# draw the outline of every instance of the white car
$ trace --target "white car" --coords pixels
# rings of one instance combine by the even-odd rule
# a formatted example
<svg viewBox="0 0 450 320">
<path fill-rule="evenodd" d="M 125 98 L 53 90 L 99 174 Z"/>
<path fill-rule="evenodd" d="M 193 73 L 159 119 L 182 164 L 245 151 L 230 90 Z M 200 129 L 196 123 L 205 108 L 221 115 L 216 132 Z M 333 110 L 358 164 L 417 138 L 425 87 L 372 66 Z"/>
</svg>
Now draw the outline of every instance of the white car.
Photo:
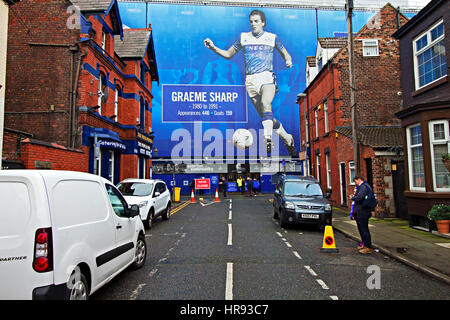
<svg viewBox="0 0 450 320">
<path fill-rule="evenodd" d="M 145 231 L 142 223 L 138 216 L 139 212 L 137 206 L 129 206 L 122 195 L 111 182 L 99 176 L 80 172 L 48 170 L 0 170 L 0 299 L 86 299 L 93 293 L 130 265 L 137 269 L 144 265 L 146 254 Z"/>
<path fill-rule="evenodd" d="M 164 221 L 170 218 L 171 204 L 171 195 L 165 182 L 161 180 L 139 179 L 125 179 L 117 185 L 118 188 L 125 198 L 127 202 L 131 205 L 135 204 L 139 206 L 140 212 L 140 216 L 146 229 L 150 229 L 153 221 L 156 217 L 161 216 Z"/>
</svg>

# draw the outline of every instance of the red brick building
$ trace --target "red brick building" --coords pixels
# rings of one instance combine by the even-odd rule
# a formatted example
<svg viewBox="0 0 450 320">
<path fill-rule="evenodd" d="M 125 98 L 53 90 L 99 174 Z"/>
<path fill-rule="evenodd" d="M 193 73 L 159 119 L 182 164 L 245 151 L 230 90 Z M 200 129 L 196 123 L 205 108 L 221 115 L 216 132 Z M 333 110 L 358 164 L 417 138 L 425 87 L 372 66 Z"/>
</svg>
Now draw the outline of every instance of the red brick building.
<svg viewBox="0 0 450 320">
<path fill-rule="evenodd" d="M 402 139 L 400 123 L 395 114 L 401 107 L 400 63 L 399 58 L 399 44 L 391 35 L 408 20 L 388 3 L 353 38 L 356 87 L 357 118 L 361 173 L 367 178 L 368 183 L 372 185 L 379 200 L 379 205 L 376 211 L 377 216 L 397 216 L 401 213 L 396 211 L 396 201 L 401 199 L 401 195 L 395 200 L 394 193 L 393 169 L 402 159 Z M 332 190 L 331 200 L 334 205 L 346 208 L 350 206 L 349 195 L 353 194 L 354 185 L 353 178 L 355 174 L 352 138 L 347 38 L 320 38 L 318 42 L 315 65 L 308 56 L 307 74 L 318 74 L 312 79 L 307 79 L 308 87 L 298 97 L 301 124 L 300 128 L 304 162 L 304 172 L 319 179 L 323 188 Z"/>
<path fill-rule="evenodd" d="M 151 163 L 152 139 L 152 81 L 158 81 L 158 76 L 151 27 L 144 29 L 123 29 L 117 0 L 96 1 L 80 0 L 65 1 L 59 0 L 46 1 L 45 5 L 36 0 L 25 0 L 16 5 L 16 15 L 10 15 L 7 70 L 8 87 L 5 101 L 5 141 L 3 154 L 10 163 L 21 161 L 25 168 L 45 168 L 84 171 L 104 176 L 115 183 L 127 177 L 147 177 Z M 55 152 L 65 156 L 55 156 Z"/>
</svg>

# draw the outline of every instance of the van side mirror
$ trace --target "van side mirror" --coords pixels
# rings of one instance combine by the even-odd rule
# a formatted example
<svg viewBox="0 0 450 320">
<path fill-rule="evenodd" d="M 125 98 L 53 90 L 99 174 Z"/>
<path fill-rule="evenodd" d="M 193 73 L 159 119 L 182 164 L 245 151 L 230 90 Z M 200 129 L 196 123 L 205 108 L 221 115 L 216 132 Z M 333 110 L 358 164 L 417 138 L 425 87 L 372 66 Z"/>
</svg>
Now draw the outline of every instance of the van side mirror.
<svg viewBox="0 0 450 320">
<path fill-rule="evenodd" d="M 128 208 L 127 212 L 127 216 L 131 218 L 139 215 L 139 206 L 135 204 L 133 205 L 132 205 Z"/>
<path fill-rule="evenodd" d="M 160 196 L 160 192 L 155 192 L 153 197 L 155 198 Z"/>
<path fill-rule="evenodd" d="M 327 199 L 331 197 L 331 193 L 329 192 L 327 192 L 325 198 Z"/>
</svg>

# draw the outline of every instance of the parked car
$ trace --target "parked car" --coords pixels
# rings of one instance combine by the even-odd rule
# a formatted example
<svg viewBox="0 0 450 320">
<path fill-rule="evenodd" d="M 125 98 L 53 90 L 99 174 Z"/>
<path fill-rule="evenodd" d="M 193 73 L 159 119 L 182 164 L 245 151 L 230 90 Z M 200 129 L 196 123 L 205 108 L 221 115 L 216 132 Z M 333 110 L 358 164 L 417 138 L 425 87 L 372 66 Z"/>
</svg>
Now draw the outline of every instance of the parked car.
<svg viewBox="0 0 450 320">
<path fill-rule="evenodd" d="M 275 188 L 273 205 L 274 207 L 274 218 L 279 220 L 280 226 L 284 228 L 290 223 L 297 223 L 314 224 L 323 229 L 325 225 L 332 225 L 332 207 L 327 199 L 330 195 L 324 196 L 319 182 L 314 177 L 282 176 L 279 180 Z"/>
<path fill-rule="evenodd" d="M 170 218 L 171 206 L 171 195 L 165 182 L 161 180 L 139 179 L 125 179 L 117 185 L 118 188 L 124 196 L 126 200 L 129 204 L 135 204 L 139 206 L 140 216 L 146 229 L 150 229 L 156 217 L 161 216 L 164 221 Z"/>
<path fill-rule="evenodd" d="M 0 170 L 0 299 L 86 299 L 127 267 L 139 268 L 144 265 L 146 254 L 145 231 L 139 216 L 138 206 L 129 207 L 123 196 L 110 181 L 96 175 L 78 172 L 49 170 Z"/>
</svg>

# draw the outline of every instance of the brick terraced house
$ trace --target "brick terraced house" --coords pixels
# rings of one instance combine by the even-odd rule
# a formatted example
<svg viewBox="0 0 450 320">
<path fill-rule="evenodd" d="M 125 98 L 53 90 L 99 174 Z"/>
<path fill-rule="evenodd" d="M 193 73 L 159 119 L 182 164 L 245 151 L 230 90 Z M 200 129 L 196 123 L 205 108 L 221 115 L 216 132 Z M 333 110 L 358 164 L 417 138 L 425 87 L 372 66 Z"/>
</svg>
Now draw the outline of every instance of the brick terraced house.
<svg viewBox="0 0 450 320">
<path fill-rule="evenodd" d="M 424 227 L 431 231 L 436 228 L 435 223 L 427 219 L 427 213 L 434 204 L 450 204 L 450 164 L 445 165 L 442 155 L 450 155 L 450 83 L 449 79 L 450 57 L 450 2 L 446 0 L 432 0 L 423 9 L 398 31 L 393 35 L 399 40 L 401 57 L 403 102 L 402 109 L 396 114 L 400 118 L 403 132 L 405 153 L 405 178 L 407 206 L 411 226 Z"/>
<path fill-rule="evenodd" d="M 372 186 L 380 201 L 375 213 L 379 217 L 402 217 L 406 215 L 402 205 L 404 199 L 401 184 L 403 180 L 402 169 L 403 160 L 402 133 L 399 119 L 394 115 L 401 109 L 400 58 L 398 41 L 391 35 L 409 20 L 391 5 L 387 3 L 353 38 L 357 114 L 358 136 L 361 172 Z M 348 197 L 353 194 L 354 186 L 353 178 L 356 172 L 353 156 L 353 143 L 352 138 L 347 38 L 319 38 L 314 62 L 311 57 L 307 57 L 307 87 L 298 97 L 302 151 L 299 156 L 303 161 L 305 173 L 312 175 L 319 179 L 324 190 L 331 190 L 331 204 L 344 208 L 350 208 L 351 202 Z"/>
<path fill-rule="evenodd" d="M 65 1 L 54 0 L 43 2 L 35 0 L 25 0 L 17 4 L 16 15 L 10 16 L 9 25 L 10 30 L 7 75 L 8 86 L 6 94 L 5 113 L 5 140 L 3 152 L 7 162 L 18 161 L 26 168 L 39 168 L 83 171 L 101 175 L 115 183 L 127 177 L 148 177 L 153 146 L 152 117 L 152 82 L 158 80 L 158 75 L 151 28 L 139 29 L 123 29 L 117 0 L 96 1 L 80 0 Z"/>
</svg>

